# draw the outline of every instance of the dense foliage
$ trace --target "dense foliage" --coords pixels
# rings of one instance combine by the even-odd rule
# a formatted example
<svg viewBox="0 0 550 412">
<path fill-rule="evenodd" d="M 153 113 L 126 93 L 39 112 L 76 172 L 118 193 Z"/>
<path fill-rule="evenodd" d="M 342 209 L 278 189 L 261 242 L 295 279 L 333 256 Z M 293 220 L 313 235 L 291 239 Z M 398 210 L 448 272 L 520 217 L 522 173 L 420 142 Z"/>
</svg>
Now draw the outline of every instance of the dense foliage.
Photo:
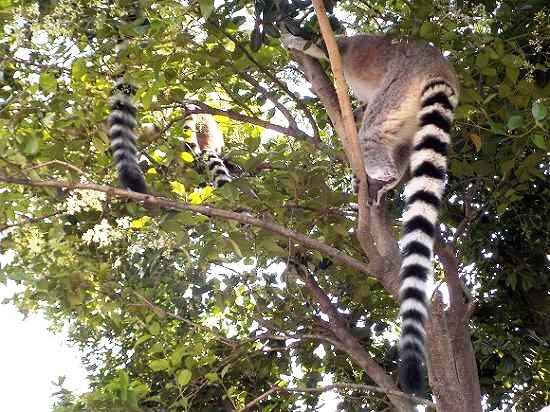
<svg viewBox="0 0 550 412">
<path fill-rule="evenodd" d="M 348 314 L 350 329 L 387 372 L 395 372 L 396 305 L 378 283 L 348 267 L 328 264 L 320 253 L 303 248 L 259 228 L 185 212 L 171 212 L 115 199 L 97 192 L 37 188 L 3 183 L 0 189 L 1 252 L 15 251 L 14 261 L 0 272 L 0 281 L 14 280 L 27 288 L 12 298 L 22 312 L 44 310 L 55 324 L 69 323 L 71 340 L 83 347 L 92 382 L 91 392 L 78 397 L 61 389 L 56 411 L 89 410 L 237 410 L 275 385 L 312 388 L 322 381 L 372 383 L 362 370 L 328 343 L 314 339 L 289 339 L 306 334 L 319 335 L 327 325 L 314 301 L 286 264 L 298 254 L 339 309 Z M 258 31 L 253 1 L 141 1 L 144 17 L 137 25 L 122 22 L 129 2 L 0 0 L 0 175 L 116 184 L 103 123 L 114 73 L 122 66 L 138 87 L 139 123 L 157 123 L 164 133 L 139 140 L 150 191 L 161 196 L 233 210 L 243 210 L 333 246 L 363 261 L 353 230 L 357 219 L 346 207 L 353 200 L 348 169 L 340 162 L 342 151 L 322 106 L 311 94 L 273 31 Z M 451 158 L 448 203 L 442 219 L 447 238 L 464 222 L 465 233 L 459 238 L 461 273 L 476 302 L 471 324 L 482 391 L 489 409 L 513 405 L 519 410 L 536 410 L 550 402 L 549 296 L 550 208 L 549 204 L 550 14 L 546 1 L 417 2 L 377 1 L 339 1 L 334 13 L 348 32 L 374 31 L 425 38 L 444 50 L 459 72 L 462 88 Z M 230 112 L 230 116 L 216 116 L 227 139 L 226 155 L 238 179 L 216 191 L 204 185 L 205 176 L 185 152 L 183 118 L 190 99 Z M 271 397 L 262 403 L 263 412 L 322 408 L 317 394 L 292 393 Z M 383 395 L 355 392 L 341 401 L 341 411 L 382 410 L 387 404 Z M 285 126 L 289 112 L 303 131 L 289 136 L 264 131 L 262 125 L 235 120 L 235 113 Z M 117 55 L 114 45 L 119 34 L 131 37 L 128 55 Z M 395 194 L 395 216 L 403 205 Z"/>
</svg>

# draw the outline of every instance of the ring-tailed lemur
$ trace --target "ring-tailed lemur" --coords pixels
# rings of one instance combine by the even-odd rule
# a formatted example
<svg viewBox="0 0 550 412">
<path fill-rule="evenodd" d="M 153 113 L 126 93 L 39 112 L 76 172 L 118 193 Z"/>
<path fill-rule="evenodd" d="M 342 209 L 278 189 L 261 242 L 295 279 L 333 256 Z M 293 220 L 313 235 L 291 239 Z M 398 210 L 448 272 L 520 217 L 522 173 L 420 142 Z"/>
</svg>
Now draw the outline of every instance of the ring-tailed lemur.
<svg viewBox="0 0 550 412">
<path fill-rule="evenodd" d="M 139 165 L 137 155 L 137 136 L 135 129 L 137 124 L 136 117 L 137 109 L 132 99 L 138 89 L 134 84 L 125 80 L 123 76 L 125 69 L 124 67 L 121 74 L 119 74 L 109 102 L 111 112 L 107 120 L 108 135 L 111 141 L 110 147 L 122 186 L 133 191 L 146 193 L 147 189 L 143 173 Z M 188 143 L 195 155 L 206 158 L 206 163 L 215 188 L 221 187 L 232 179 L 223 161 L 220 157 L 224 144 L 223 135 L 212 115 L 201 114 L 188 117 L 185 125 L 192 130 L 193 141 Z M 138 2 L 134 2 L 128 9 L 128 14 L 121 19 L 125 24 L 131 24 L 135 26 L 136 31 L 143 31 L 149 24 L 147 19 L 143 17 L 142 11 Z M 128 50 L 129 38 L 119 35 L 116 48 L 120 55 Z M 159 129 L 153 125 L 153 134 Z M 144 131 L 148 133 L 147 126 L 143 125 Z"/>
<path fill-rule="evenodd" d="M 192 114 L 185 120 L 184 128 L 191 130 L 192 141 L 186 143 L 195 155 L 206 159 L 206 163 L 213 185 L 216 189 L 233 180 L 221 156 L 224 145 L 224 140 L 223 135 L 216 121 L 212 115 L 204 114 Z"/>
<path fill-rule="evenodd" d="M 350 37 L 339 37 L 337 42 L 342 58 L 345 77 L 350 87 L 361 102 L 367 105 L 359 132 L 359 138 L 369 182 L 370 203 L 378 204 L 383 194 L 398 184 L 406 176 L 410 177 L 405 186 L 406 208 L 403 215 L 403 228 L 401 241 L 402 259 L 400 274 L 401 282 L 399 294 L 402 331 L 400 342 L 400 384 L 403 390 L 416 394 L 424 393 L 425 367 L 425 323 L 429 313 L 428 289 L 432 278 L 432 260 L 439 210 L 445 186 L 448 147 L 450 143 L 450 131 L 454 110 L 458 102 L 459 87 L 456 73 L 438 49 L 422 41 L 392 39 L 387 37 L 362 35 Z M 287 48 L 299 50 L 319 59 L 327 59 L 322 48 L 285 32 L 283 42 Z"/>
<path fill-rule="evenodd" d="M 110 148 L 122 186 L 133 191 L 146 193 L 147 189 L 143 173 L 139 165 L 137 155 L 137 137 L 135 130 L 137 124 L 136 117 L 137 109 L 132 99 L 138 89 L 134 84 L 124 79 L 126 68 L 122 67 L 117 76 L 109 103 L 111 112 L 107 120 L 108 135 L 110 139 Z M 128 14 L 120 20 L 125 24 L 133 24 L 142 27 L 146 27 L 139 4 L 137 2 L 128 8 Z M 119 56 L 128 51 L 129 39 L 119 34 L 116 47 Z"/>
<path fill-rule="evenodd" d="M 111 112 L 107 120 L 108 134 L 110 141 L 110 147 L 120 181 L 123 187 L 136 192 L 146 193 L 147 189 L 143 173 L 139 165 L 137 157 L 137 136 L 134 131 L 136 126 L 136 114 L 137 110 L 133 102 L 133 96 L 137 89 L 130 83 L 122 79 L 117 79 L 115 87 L 109 103 Z"/>
</svg>

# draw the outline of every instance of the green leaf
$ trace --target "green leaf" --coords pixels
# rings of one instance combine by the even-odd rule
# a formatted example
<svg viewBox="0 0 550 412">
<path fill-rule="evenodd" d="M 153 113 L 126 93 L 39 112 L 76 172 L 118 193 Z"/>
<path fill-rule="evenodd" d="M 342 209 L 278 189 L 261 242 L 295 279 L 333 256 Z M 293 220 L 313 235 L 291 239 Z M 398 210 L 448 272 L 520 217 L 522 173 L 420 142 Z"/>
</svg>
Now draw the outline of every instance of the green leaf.
<svg viewBox="0 0 550 412">
<path fill-rule="evenodd" d="M 517 81 L 519 74 L 519 69 L 515 67 L 511 66 L 507 66 L 506 69 L 506 77 L 515 83 Z"/>
<path fill-rule="evenodd" d="M 12 1 L 10 0 L 0 0 L 0 10 L 5 9 L 7 9 L 11 7 L 12 5 Z"/>
<path fill-rule="evenodd" d="M 184 161 L 188 163 L 192 163 L 195 160 L 192 154 L 188 152 L 181 152 L 180 154 L 180 158 Z"/>
<path fill-rule="evenodd" d="M 425 39 L 430 39 L 432 38 L 434 33 L 437 29 L 435 25 L 433 23 L 429 22 L 425 22 L 421 25 L 420 30 L 420 37 L 424 38 Z"/>
<path fill-rule="evenodd" d="M 55 76 L 52 72 L 46 71 L 40 75 L 39 84 L 40 88 L 46 93 L 54 92 L 57 88 L 57 80 Z"/>
<path fill-rule="evenodd" d="M 219 380 L 218 375 L 214 372 L 208 372 L 210 373 L 206 373 L 205 376 L 210 382 L 217 382 Z"/>
<path fill-rule="evenodd" d="M 531 139 L 535 146 L 543 150 L 546 150 L 546 144 L 544 136 L 542 135 L 537 134 L 532 136 Z"/>
<path fill-rule="evenodd" d="M 233 239 L 230 238 L 228 239 L 233 249 L 237 255 L 241 258 L 243 258 L 243 255 L 241 250 L 239 246 Z"/>
<path fill-rule="evenodd" d="M 172 191 L 173 192 L 179 195 L 183 196 L 186 194 L 186 190 L 184 185 L 181 183 L 177 181 L 171 181 L 170 184 Z"/>
<path fill-rule="evenodd" d="M 160 332 L 160 324 L 157 322 L 153 322 L 153 323 L 149 325 L 148 329 L 150 333 L 150 334 L 154 336 L 159 334 Z"/>
<path fill-rule="evenodd" d="M 251 152 L 255 152 L 258 148 L 261 142 L 261 140 L 260 136 L 250 136 L 245 142 L 249 151 Z"/>
<path fill-rule="evenodd" d="M 159 359 L 161 360 L 154 360 L 149 363 L 149 365 L 152 370 L 156 372 L 164 370 L 169 368 L 170 365 L 168 360 L 164 359 Z"/>
<path fill-rule="evenodd" d="M 199 0 L 199 4 L 201 13 L 204 18 L 207 19 L 211 14 L 214 8 L 214 0 Z"/>
<path fill-rule="evenodd" d="M 221 375 L 222 379 L 223 378 L 232 366 L 232 364 L 227 364 L 222 370 L 220 375 Z"/>
<path fill-rule="evenodd" d="M 24 152 L 29 155 L 33 155 L 37 153 L 39 151 L 40 143 L 40 138 L 36 136 L 29 136 L 24 138 L 23 149 Z"/>
<path fill-rule="evenodd" d="M 176 367 L 180 365 L 181 361 L 182 358 L 186 351 L 186 347 L 182 345 L 178 345 L 171 355 L 170 356 L 170 361 L 171 365 Z"/>
<path fill-rule="evenodd" d="M 87 76 L 88 72 L 85 59 L 81 58 L 77 58 L 74 62 L 72 66 L 71 72 L 73 79 L 78 80 L 84 80 Z"/>
<path fill-rule="evenodd" d="M 153 219 L 149 216 L 144 216 L 140 218 L 135 220 L 134 220 L 130 223 L 130 227 L 134 229 L 140 229 L 144 228 L 146 224 L 152 220 Z"/>
<path fill-rule="evenodd" d="M 509 286 L 514 290 L 516 289 L 517 281 L 517 277 L 515 272 L 511 272 L 507 275 L 506 282 L 508 286 Z"/>
<path fill-rule="evenodd" d="M 486 54 L 484 53 L 480 53 L 476 58 L 476 65 L 480 68 L 484 68 L 488 65 L 489 61 L 489 56 Z"/>
<path fill-rule="evenodd" d="M 532 114 L 535 120 L 538 121 L 542 121 L 547 115 L 547 110 L 546 106 L 541 103 L 535 102 L 532 107 Z"/>
<path fill-rule="evenodd" d="M 178 372 L 177 377 L 177 381 L 178 385 L 182 386 L 186 386 L 190 381 L 192 377 L 192 372 L 187 369 L 183 369 Z"/>
<path fill-rule="evenodd" d="M 522 126 L 523 124 L 523 117 L 520 115 L 514 115 L 509 118 L 507 123 L 507 127 L 509 130 L 513 130 L 518 128 Z"/>
</svg>

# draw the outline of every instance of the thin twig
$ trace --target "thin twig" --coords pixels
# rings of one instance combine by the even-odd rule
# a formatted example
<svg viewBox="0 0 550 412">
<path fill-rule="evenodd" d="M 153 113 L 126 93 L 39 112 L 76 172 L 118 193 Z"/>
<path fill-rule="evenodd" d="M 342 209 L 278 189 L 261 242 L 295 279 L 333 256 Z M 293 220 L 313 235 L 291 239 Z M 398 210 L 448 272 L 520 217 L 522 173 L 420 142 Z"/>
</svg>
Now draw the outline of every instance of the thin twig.
<svg viewBox="0 0 550 412">
<path fill-rule="evenodd" d="M 253 400 L 245 405 L 244 407 L 238 410 L 238 412 L 244 412 L 259 404 L 259 403 L 273 393 L 278 391 L 277 387 L 274 386 L 269 390 Z"/>
<path fill-rule="evenodd" d="M 48 166 L 54 164 L 62 166 L 77 172 L 81 175 L 91 180 L 91 176 L 79 168 L 69 163 L 63 161 L 57 160 L 52 160 L 47 162 L 41 163 L 38 164 L 25 169 L 23 170 L 32 170 Z"/>
<path fill-rule="evenodd" d="M 291 387 L 287 388 L 278 386 L 273 386 L 267 391 L 247 404 L 237 412 L 245 412 L 249 410 L 271 395 L 276 392 L 291 393 L 317 394 L 335 390 L 344 391 L 349 390 L 367 392 L 372 392 L 395 396 L 429 407 L 435 408 L 435 404 L 427 399 L 411 396 L 403 392 L 396 390 L 386 390 L 376 386 L 363 384 L 347 383 L 336 383 L 328 385 L 314 388 L 310 387 Z"/>
<path fill-rule="evenodd" d="M 316 122 L 307 105 L 288 88 L 288 86 L 274 75 L 249 52 L 239 41 L 230 34 L 224 31 L 223 34 L 228 38 L 233 41 L 237 48 L 245 54 L 249 60 L 255 64 L 261 72 L 265 74 L 268 78 L 276 84 L 288 95 L 295 101 L 297 105 L 305 114 L 313 130 L 315 140 L 321 141 L 319 130 Z"/>
<path fill-rule="evenodd" d="M 308 140 L 312 138 L 300 130 L 289 127 L 280 126 L 258 118 L 238 113 L 232 110 L 228 110 L 218 109 L 196 100 L 185 99 L 181 102 L 185 105 L 192 105 L 198 107 L 195 109 L 186 109 L 186 115 L 204 113 L 223 116 L 245 123 L 255 124 L 288 136 L 292 136 L 298 139 L 305 140 Z"/>
<path fill-rule="evenodd" d="M 340 342 L 335 346 L 349 355 L 366 373 L 379 387 L 383 388 L 385 393 L 395 392 L 399 392 L 394 381 L 363 347 L 357 338 L 351 332 L 342 315 L 331 301 L 329 296 L 320 286 L 313 276 L 306 267 L 297 263 L 292 263 L 296 270 L 296 274 L 299 279 L 304 282 L 310 293 L 317 302 L 321 310 L 329 319 L 331 330 Z M 404 407 L 403 400 L 390 395 L 391 400 L 393 404 L 399 407 Z"/>
<path fill-rule="evenodd" d="M 254 77 L 249 74 L 245 72 L 241 72 L 238 74 L 242 77 L 251 85 L 263 96 L 271 101 L 275 106 L 285 117 L 289 124 L 289 127 L 296 129 L 300 129 L 291 113 L 283 104 L 279 102 L 279 97 L 273 92 L 271 92 L 264 88 Z"/>
<path fill-rule="evenodd" d="M 200 329 L 208 334 L 212 336 L 221 342 L 228 345 L 232 347 L 236 347 L 237 343 L 212 330 L 212 329 L 206 326 L 199 323 L 194 322 L 188 319 L 182 317 L 174 313 L 169 312 L 163 309 L 150 301 L 137 292 L 133 291 L 131 292 L 147 307 L 151 309 L 155 312 L 159 312 L 166 316 L 180 321 L 194 328 Z"/>
<path fill-rule="evenodd" d="M 12 224 L 0 224 L 0 232 L 1 232 L 9 228 L 26 225 L 31 223 L 43 221 L 45 219 L 64 213 L 64 211 L 59 211 L 52 213 L 32 218 L 29 218 L 25 216 L 22 216 L 27 220 L 20 220 L 20 222 Z"/>
<path fill-rule="evenodd" d="M 471 205 L 472 197 L 470 191 L 467 191 L 464 197 L 464 216 L 463 218 L 457 227 L 455 234 L 454 232 L 453 241 L 454 245 L 456 246 L 458 240 L 461 236 L 466 230 L 468 226 L 472 219 L 473 215 Z"/>
<path fill-rule="evenodd" d="M 281 388 L 280 391 L 287 392 L 316 393 L 320 393 L 330 391 L 335 389 L 344 390 L 350 390 L 367 391 L 391 395 L 412 401 L 415 403 L 424 405 L 428 407 L 435 407 L 434 403 L 426 399 L 412 396 L 397 390 L 388 390 L 372 385 L 349 383 L 336 383 L 334 384 L 328 385 L 316 388 L 303 388 L 299 387 L 289 388 Z"/>
</svg>

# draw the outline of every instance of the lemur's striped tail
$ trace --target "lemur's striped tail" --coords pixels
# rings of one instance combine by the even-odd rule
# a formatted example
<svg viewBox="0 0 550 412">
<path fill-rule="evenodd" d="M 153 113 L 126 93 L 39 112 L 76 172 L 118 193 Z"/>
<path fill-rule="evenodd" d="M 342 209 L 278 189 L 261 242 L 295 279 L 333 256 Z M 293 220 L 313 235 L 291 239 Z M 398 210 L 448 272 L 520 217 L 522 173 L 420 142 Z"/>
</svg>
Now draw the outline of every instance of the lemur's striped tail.
<svg viewBox="0 0 550 412">
<path fill-rule="evenodd" d="M 133 102 L 133 96 L 136 90 L 134 86 L 122 80 L 118 80 L 111 96 L 109 103 L 111 112 L 107 120 L 108 134 L 111 141 L 110 146 L 113 158 L 115 162 L 121 184 L 126 188 L 136 192 L 146 193 L 147 189 L 143 173 L 140 168 L 137 158 L 137 137 L 134 131 L 136 124 L 136 116 L 137 110 Z"/>
<path fill-rule="evenodd" d="M 451 86 L 443 80 L 431 80 L 425 87 L 421 96 L 421 109 L 418 115 L 420 126 L 413 139 L 413 147 L 410 159 L 411 178 L 405 188 L 406 207 L 403 217 L 402 250 L 401 281 L 399 294 L 402 323 L 402 332 L 399 347 L 399 368 L 401 388 L 408 393 L 423 395 L 425 388 L 425 362 L 426 358 L 425 339 L 425 322 L 428 316 L 429 297 L 427 295 L 433 274 L 432 262 L 434 239 L 437 232 L 438 213 L 445 186 L 447 163 L 447 150 L 450 143 L 449 134 L 453 118 L 453 111 L 457 104 L 457 95 Z"/>
<path fill-rule="evenodd" d="M 214 188 L 218 188 L 223 186 L 225 184 L 232 181 L 231 176 L 223 160 L 215 152 L 207 151 L 203 154 L 207 157 L 207 165 L 209 172 L 212 177 L 212 184 Z"/>
</svg>

